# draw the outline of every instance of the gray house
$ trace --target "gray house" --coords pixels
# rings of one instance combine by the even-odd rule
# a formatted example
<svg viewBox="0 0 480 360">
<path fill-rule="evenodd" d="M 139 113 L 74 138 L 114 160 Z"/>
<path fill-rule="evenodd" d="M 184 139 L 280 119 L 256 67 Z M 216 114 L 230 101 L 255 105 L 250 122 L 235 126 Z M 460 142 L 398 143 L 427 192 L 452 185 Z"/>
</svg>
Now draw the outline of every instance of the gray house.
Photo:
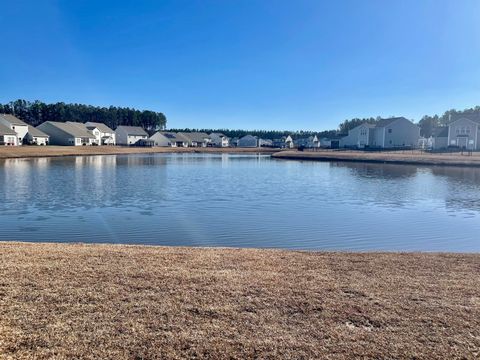
<svg viewBox="0 0 480 360">
<path fill-rule="evenodd" d="M 3 146 L 8 146 L 6 145 L 13 146 L 17 146 L 18 144 L 18 137 L 16 132 L 9 127 L 0 123 L 0 145 Z"/>
<path fill-rule="evenodd" d="M 45 133 L 39 129 L 29 125 L 28 128 L 28 132 L 25 138 L 26 139 L 26 143 L 33 145 L 48 145 L 49 143 L 49 135 Z"/>
<path fill-rule="evenodd" d="M 144 129 L 140 127 L 130 126 L 118 126 L 115 131 L 116 144 L 123 145 L 134 145 L 140 140 L 148 140 L 148 133 Z"/>
<path fill-rule="evenodd" d="M 188 140 L 188 146 L 193 147 L 207 147 L 211 140 L 208 134 L 207 134 L 203 132 L 180 132 L 176 134 Z"/>
<path fill-rule="evenodd" d="M 258 138 L 255 136 L 250 135 L 246 135 L 238 140 L 238 147 L 258 147 Z"/>
<path fill-rule="evenodd" d="M 452 146 L 462 148 L 473 150 L 480 150 L 480 115 L 474 114 L 470 114 L 466 115 L 456 115 L 450 118 L 450 122 L 448 126 L 448 136 L 447 140 L 448 146 Z"/>
<path fill-rule="evenodd" d="M 95 136 L 78 126 L 74 125 L 70 123 L 62 122 L 47 121 L 37 126 L 37 130 L 38 129 L 49 136 L 49 144 L 54 145 L 77 146 L 88 145 L 92 145 L 96 141 Z"/>
<path fill-rule="evenodd" d="M 374 124 L 364 123 L 350 130 L 347 136 L 340 140 L 340 147 L 364 148 L 368 147 L 375 148 L 417 147 L 420 136 L 420 128 L 409 120 L 403 117 L 394 117 L 396 118 L 383 119 Z"/>
<path fill-rule="evenodd" d="M 12 130 L 16 133 L 18 139 L 16 145 L 22 145 L 24 139 L 28 132 L 28 124 L 19 119 L 15 116 L 10 114 L 0 114 L 0 124 L 4 125 Z"/>
<path fill-rule="evenodd" d="M 189 140 L 179 134 L 172 132 L 163 132 L 159 131 L 150 137 L 150 140 L 154 141 L 154 146 L 169 147 L 188 147 Z"/>
</svg>

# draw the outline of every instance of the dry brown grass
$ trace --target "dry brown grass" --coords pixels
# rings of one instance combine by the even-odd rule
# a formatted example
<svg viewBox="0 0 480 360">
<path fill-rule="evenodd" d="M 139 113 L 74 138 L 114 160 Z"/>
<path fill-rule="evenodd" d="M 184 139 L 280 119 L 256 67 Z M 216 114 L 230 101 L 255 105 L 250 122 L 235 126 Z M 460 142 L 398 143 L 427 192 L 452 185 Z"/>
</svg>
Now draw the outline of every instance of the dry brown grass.
<svg viewBox="0 0 480 360">
<path fill-rule="evenodd" d="M 96 155 L 130 154 L 141 153 L 186 153 L 191 152 L 214 153 L 271 153 L 279 150 L 278 149 L 260 148 L 178 148 L 156 147 L 151 148 L 147 147 L 132 147 L 110 146 L 0 146 L 0 158 L 17 158 L 40 157 L 69 156 Z"/>
<path fill-rule="evenodd" d="M 480 351 L 480 254 L 326 253 L 254 250 L 93 245 L 31 244 L 2 242 L 0 246 L 0 358 L 11 359 L 81 358 L 86 359 L 216 358 L 327 358 L 336 359 L 365 358 L 479 358 Z"/>
<path fill-rule="evenodd" d="M 427 153 L 420 151 L 402 151 L 380 152 L 348 151 L 306 151 L 302 152 L 289 150 L 291 151 L 282 151 L 271 155 L 275 158 L 284 159 L 307 160 L 330 161 L 345 161 L 364 162 L 381 163 L 429 165 L 452 166 L 480 166 L 480 152 L 475 152 L 468 156 L 467 153 L 461 154 L 460 152 L 454 153 Z"/>
</svg>

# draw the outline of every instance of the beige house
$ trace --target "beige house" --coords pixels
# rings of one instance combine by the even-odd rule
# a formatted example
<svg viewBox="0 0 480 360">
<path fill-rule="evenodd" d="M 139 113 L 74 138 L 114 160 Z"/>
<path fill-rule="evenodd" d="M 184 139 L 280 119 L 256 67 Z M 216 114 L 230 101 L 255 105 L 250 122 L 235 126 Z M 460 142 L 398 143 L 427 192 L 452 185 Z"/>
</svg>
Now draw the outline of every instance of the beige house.
<svg viewBox="0 0 480 360">
<path fill-rule="evenodd" d="M 71 123 L 61 122 L 48 121 L 37 126 L 37 130 L 38 129 L 49 136 L 49 144 L 54 145 L 75 146 L 92 145 L 96 140 L 95 136 L 78 126 Z"/>
<path fill-rule="evenodd" d="M 18 140 L 17 133 L 9 127 L 6 126 L 1 123 L 0 124 L 0 146 L 17 146 L 18 144 Z"/>
</svg>

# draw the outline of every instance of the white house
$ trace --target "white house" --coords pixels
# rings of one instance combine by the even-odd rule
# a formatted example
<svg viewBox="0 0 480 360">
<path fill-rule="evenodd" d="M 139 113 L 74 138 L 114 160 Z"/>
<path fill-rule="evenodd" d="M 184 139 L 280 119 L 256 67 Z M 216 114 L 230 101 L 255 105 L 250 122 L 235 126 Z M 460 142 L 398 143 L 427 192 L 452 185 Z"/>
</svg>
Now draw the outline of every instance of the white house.
<svg viewBox="0 0 480 360">
<path fill-rule="evenodd" d="M 48 145 L 49 143 L 49 135 L 38 129 L 30 125 L 28 127 L 28 132 L 25 138 L 27 143 L 33 145 Z"/>
<path fill-rule="evenodd" d="M 367 148 L 365 147 L 378 148 L 417 147 L 420 136 L 420 128 L 410 121 L 403 117 L 394 117 L 396 118 L 383 119 L 374 124 L 364 123 L 350 130 L 347 136 L 340 140 L 340 147 L 346 147 Z"/>
<path fill-rule="evenodd" d="M 265 139 L 259 138 L 258 141 L 258 146 L 261 147 L 273 147 L 273 140 L 269 139 Z"/>
<path fill-rule="evenodd" d="M 258 147 L 258 138 L 255 136 L 250 135 L 246 135 L 238 140 L 238 147 Z"/>
<path fill-rule="evenodd" d="M 4 125 L 0 122 L 0 145 L 9 146 L 17 146 L 18 144 L 18 140 L 17 133 L 9 127 Z"/>
<path fill-rule="evenodd" d="M 176 134 L 187 139 L 188 142 L 188 146 L 195 147 L 207 147 L 211 140 L 208 134 L 201 132 L 180 132 Z"/>
<path fill-rule="evenodd" d="M 188 147 L 189 141 L 181 135 L 171 132 L 163 132 L 159 131 L 150 137 L 150 140 L 154 141 L 154 146 L 167 147 Z"/>
<path fill-rule="evenodd" d="M 120 145 L 134 145 L 140 140 L 148 140 L 148 133 L 144 129 L 140 127 L 130 126 L 118 126 L 115 131 L 116 143 Z"/>
<path fill-rule="evenodd" d="M 52 145 L 77 146 L 88 145 L 92 145 L 96 140 L 94 136 L 90 133 L 84 130 L 79 127 L 65 122 L 60 122 L 48 121 L 37 126 L 37 130 L 38 129 L 49 136 L 49 144 Z"/>
<path fill-rule="evenodd" d="M 97 140 L 97 143 L 103 145 L 116 145 L 115 132 L 106 125 L 102 123 L 94 122 L 86 122 L 85 125 L 88 130 L 93 133 Z"/>
<path fill-rule="evenodd" d="M 25 137 L 28 132 L 28 124 L 27 124 L 21 120 L 14 116 L 10 114 L 0 114 L 0 123 L 10 128 L 10 129 L 15 131 L 17 135 L 17 145 L 22 145 L 23 141 Z"/>
<path fill-rule="evenodd" d="M 229 139 L 228 137 L 221 133 L 212 133 L 208 136 L 210 137 L 212 146 L 217 147 L 228 147 L 230 146 Z"/>
<path fill-rule="evenodd" d="M 448 146 L 463 148 L 473 150 L 480 150 L 480 116 L 473 114 L 466 115 L 456 115 L 454 119 L 450 118 L 451 121 L 448 126 L 448 131 L 447 142 Z"/>
<path fill-rule="evenodd" d="M 294 142 L 293 138 L 289 135 L 288 135 L 285 140 L 285 147 L 288 148 L 294 148 L 295 145 Z"/>
</svg>

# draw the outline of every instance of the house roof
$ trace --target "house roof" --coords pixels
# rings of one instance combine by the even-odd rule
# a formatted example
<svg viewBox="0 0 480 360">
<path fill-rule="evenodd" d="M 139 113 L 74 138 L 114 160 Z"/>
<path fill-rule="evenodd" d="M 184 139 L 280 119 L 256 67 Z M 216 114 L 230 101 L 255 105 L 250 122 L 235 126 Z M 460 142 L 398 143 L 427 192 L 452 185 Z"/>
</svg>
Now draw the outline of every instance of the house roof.
<svg viewBox="0 0 480 360">
<path fill-rule="evenodd" d="M 104 133 L 113 133 L 114 131 L 106 125 L 104 123 L 92 122 L 87 122 L 84 124 L 88 127 L 87 128 L 93 127 L 91 128 L 95 127 L 99 130 Z"/>
<path fill-rule="evenodd" d="M 209 135 L 205 133 L 201 132 L 188 132 L 190 133 L 184 132 L 177 133 L 184 137 L 188 140 L 194 142 L 202 142 L 206 139 L 209 139 Z"/>
<path fill-rule="evenodd" d="M 0 123 L 0 135 L 17 135 L 17 133 L 13 130 L 7 126 Z"/>
<path fill-rule="evenodd" d="M 76 138 L 80 137 L 81 138 L 95 138 L 94 136 L 84 129 L 83 129 L 77 124 L 82 124 L 77 122 L 75 126 L 75 123 L 71 122 L 62 122 L 48 121 L 38 126 L 41 126 L 46 123 L 58 128 L 59 129 L 67 133 Z"/>
<path fill-rule="evenodd" d="M 448 137 L 448 130 L 449 132 L 448 126 L 444 126 L 442 127 L 438 127 L 433 129 L 433 136 L 438 137 Z"/>
<path fill-rule="evenodd" d="M 227 137 L 222 133 L 211 133 L 210 136 Z"/>
<path fill-rule="evenodd" d="M 28 132 L 31 136 L 40 137 L 48 137 L 50 136 L 39 129 L 36 128 L 30 125 L 28 127 Z"/>
<path fill-rule="evenodd" d="M 471 113 L 469 114 L 453 114 L 450 119 L 451 123 L 452 122 L 462 119 L 467 119 L 474 122 L 479 123 L 480 123 L 480 113 Z"/>
<path fill-rule="evenodd" d="M 162 135 L 170 141 L 175 142 L 188 142 L 188 139 L 187 139 L 179 134 L 178 133 L 170 132 L 157 132 Z"/>
<path fill-rule="evenodd" d="M 380 128 L 381 127 L 385 127 L 401 119 L 403 119 L 409 121 L 409 120 L 404 117 L 391 117 L 393 118 L 383 119 L 382 119 L 375 123 L 374 127 Z"/>
<path fill-rule="evenodd" d="M 126 126 L 120 125 L 122 126 L 118 126 L 116 130 L 122 129 L 124 131 L 129 135 L 134 136 L 148 136 L 148 134 L 142 127 L 134 126 Z"/>
<path fill-rule="evenodd" d="M 13 115 L 9 114 L 0 114 L 0 117 L 7 121 L 8 122 L 13 125 L 21 125 L 25 126 L 29 125 L 27 124 Z"/>
</svg>

